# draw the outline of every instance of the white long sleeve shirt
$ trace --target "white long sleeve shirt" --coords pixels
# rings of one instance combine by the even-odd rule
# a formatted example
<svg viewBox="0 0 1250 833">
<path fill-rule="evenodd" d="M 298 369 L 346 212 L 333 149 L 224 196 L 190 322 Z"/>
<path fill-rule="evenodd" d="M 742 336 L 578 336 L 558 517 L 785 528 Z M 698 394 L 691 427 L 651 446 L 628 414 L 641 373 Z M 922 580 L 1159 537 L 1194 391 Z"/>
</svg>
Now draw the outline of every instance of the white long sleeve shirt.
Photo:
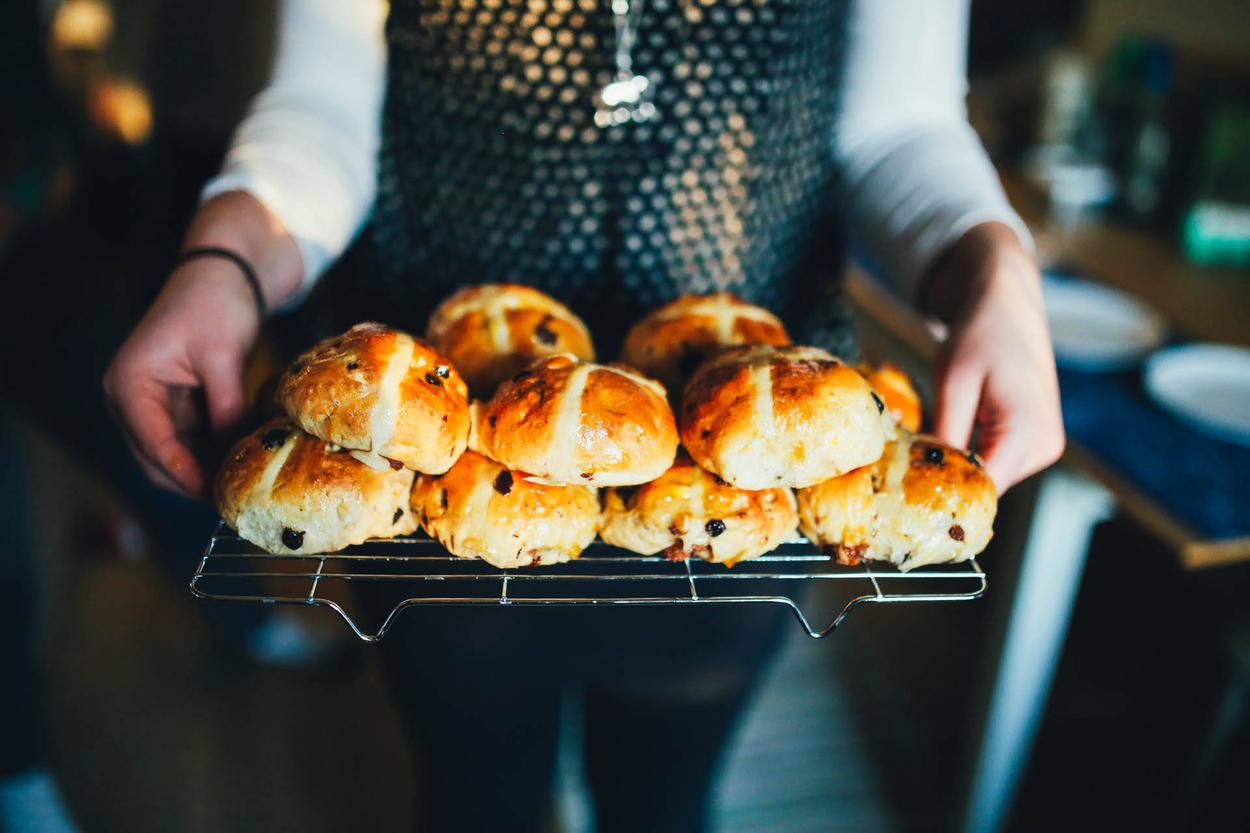
<svg viewBox="0 0 1250 833">
<path fill-rule="evenodd" d="M 965 116 L 968 0 L 852 0 L 840 112 L 831 140 L 842 174 L 842 204 L 851 243 L 888 277 L 905 297 L 910 297 L 921 275 L 936 256 L 974 225 L 993 220 L 1012 226 L 1026 245 L 1032 245 L 1026 227 L 1008 204 L 992 166 Z M 204 188 L 203 200 L 232 189 L 249 192 L 272 211 L 296 240 L 303 258 L 303 295 L 349 243 L 365 221 L 374 197 L 386 58 L 383 30 L 386 0 L 283 0 L 278 51 L 271 82 L 256 98 L 236 133 L 221 173 Z"/>
</svg>

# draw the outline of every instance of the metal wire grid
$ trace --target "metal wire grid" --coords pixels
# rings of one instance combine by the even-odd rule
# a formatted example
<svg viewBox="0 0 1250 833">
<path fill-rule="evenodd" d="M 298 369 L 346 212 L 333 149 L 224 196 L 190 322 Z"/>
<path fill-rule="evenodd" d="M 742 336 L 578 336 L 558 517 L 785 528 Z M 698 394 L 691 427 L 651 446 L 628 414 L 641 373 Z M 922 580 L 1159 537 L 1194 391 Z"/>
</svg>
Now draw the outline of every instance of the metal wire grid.
<svg viewBox="0 0 1250 833">
<path fill-rule="evenodd" d="M 376 540 L 333 554 L 269 555 L 240 539 L 223 521 L 212 534 L 189 587 L 198 598 L 240 602 L 321 606 L 335 611 L 362 641 L 379 642 L 402 611 L 416 605 L 588 605 L 777 604 L 788 607 L 810 638 L 822 638 L 836 629 L 856 607 L 866 603 L 963 602 L 981 597 L 987 588 L 986 576 L 977 561 L 901 572 L 888 565 L 865 563 L 858 567 L 844 567 L 803 540 L 786 543 L 770 554 L 729 567 L 695 559 L 675 563 L 660 556 L 641 556 L 596 542 L 579 559 L 560 565 L 502 570 L 478 560 L 453 557 L 435 541 L 421 535 Z M 344 606 L 346 586 L 364 582 L 384 584 L 403 593 L 374 632 L 364 629 Z M 834 582 L 853 593 L 827 625 L 815 628 L 791 593 L 773 591 L 818 582 Z M 741 587 L 765 592 L 738 593 Z"/>
</svg>

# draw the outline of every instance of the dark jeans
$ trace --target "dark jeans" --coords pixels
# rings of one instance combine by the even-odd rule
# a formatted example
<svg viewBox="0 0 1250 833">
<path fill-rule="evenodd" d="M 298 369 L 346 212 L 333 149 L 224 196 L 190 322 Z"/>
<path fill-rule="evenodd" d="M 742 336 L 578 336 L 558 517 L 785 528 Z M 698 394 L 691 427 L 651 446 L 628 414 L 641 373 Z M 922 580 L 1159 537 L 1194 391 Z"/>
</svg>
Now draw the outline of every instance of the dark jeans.
<svg viewBox="0 0 1250 833">
<path fill-rule="evenodd" d="M 729 738 L 786 627 L 793 627 L 788 611 L 767 607 L 723 607 L 552 609 L 522 608 L 406 609 L 381 644 L 387 672 L 418 753 L 418 813 L 425 831 L 540 831 L 550 812 L 562 694 L 579 695 L 583 704 L 586 774 L 593 795 L 599 833 L 697 833 L 707 828 L 710 793 Z"/>
</svg>

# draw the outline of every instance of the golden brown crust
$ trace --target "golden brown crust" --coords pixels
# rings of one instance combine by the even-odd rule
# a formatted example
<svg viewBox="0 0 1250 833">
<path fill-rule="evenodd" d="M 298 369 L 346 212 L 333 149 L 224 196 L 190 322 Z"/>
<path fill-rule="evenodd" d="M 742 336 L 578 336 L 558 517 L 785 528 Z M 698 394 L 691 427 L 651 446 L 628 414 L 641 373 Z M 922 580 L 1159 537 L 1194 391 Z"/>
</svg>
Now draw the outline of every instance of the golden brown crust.
<svg viewBox="0 0 1250 833">
<path fill-rule="evenodd" d="M 675 399 L 680 396 L 685 383 L 701 363 L 724 347 L 745 344 L 789 345 L 790 340 L 782 322 L 766 309 L 746 303 L 730 292 L 707 295 L 685 295 L 653 311 L 634 325 L 626 337 L 621 358 L 623 362 L 660 381 Z"/>
<path fill-rule="evenodd" d="M 244 538 L 272 553 L 312 554 L 336 551 L 371 537 L 390 537 L 412 532 L 416 527 L 407 499 L 414 474 L 406 469 L 377 471 L 356 460 L 346 451 L 302 432 L 284 416 L 271 420 L 235 444 L 220 468 L 215 484 L 215 499 L 222 518 Z"/>
<path fill-rule="evenodd" d="M 800 530 L 812 543 L 831 551 L 839 563 L 850 566 L 860 564 L 870 544 L 875 538 L 879 519 L 874 504 L 874 483 L 884 482 L 884 471 L 880 462 L 855 469 L 845 474 L 796 492 L 799 510 Z M 882 463 L 888 458 L 884 454 Z"/>
<path fill-rule="evenodd" d="M 515 284 L 485 284 L 463 288 L 446 299 L 432 313 L 427 329 L 427 338 L 434 347 L 448 357 L 462 373 L 474 396 L 485 399 L 490 397 L 498 385 L 542 356 L 571 353 L 586 361 L 593 361 L 595 357 L 592 341 L 585 325 L 571 310 L 538 290 Z"/>
<path fill-rule="evenodd" d="M 746 346 L 729 348 L 700 367 L 685 389 L 680 414 L 682 443 L 698 464 L 741 489 L 809 486 L 878 459 L 885 443 L 883 420 L 867 382 L 858 373 L 822 349 L 807 347 Z"/>
<path fill-rule="evenodd" d="M 797 492 L 801 529 L 814 544 L 834 548 L 841 563 L 857 564 L 860 558 L 890 561 L 905 570 L 928 564 L 968 560 L 983 550 L 991 538 L 997 503 L 996 488 L 973 454 L 949 447 L 932 437 L 902 432 L 901 439 L 889 443 L 880 461 Z"/>
<path fill-rule="evenodd" d="M 880 397 L 887 412 L 897 425 L 910 432 L 919 432 L 922 421 L 922 410 L 920 398 L 909 377 L 897 367 L 887 362 L 874 366 L 865 364 L 860 366 L 859 370 L 874 390 Z"/>
<path fill-rule="evenodd" d="M 479 454 L 469 451 L 443 476 L 419 475 L 412 490 L 412 507 L 426 532 L 457 556 L 482 559 L 495 566 L 503 568 L 559 563 L 575 558 L 594 540 L 599 518 L 598 498 L 594 489 L 583 486 L 551 486 L 532 483 Z"/>
<path fill-rule="evenodd" d="M 613 488 L 604 491 L 601 536 L 606 543 L 646 555 L 664 551 L 669 558 L 682 559 L 693 556 L 729 565 L 770 552 L 795 533 L 797 515 L 794 497 L 789 489 L 744 490 L 731 487 L 722 480 L 696 466 L 687 456 L 681 454 L 672 467 L 657 479 L 641 486 Z"/>
<path fill-rule="evenodd" d="M 902 480 L 903 497 L 907 504 L 931 513 L 946 511 L 962 512 L 975 503 L 997 502 L 997 489 L 975 454 L 945 444 L 936 438 L 926 435 L 913 435 L 908 446 L 908 469 Z"/>
<path fill-rule="evenodd" d="M 379 469 L 392 460 L 414 470 L 437 473 L 447 470 L 465 448 L 469 427 L 467 387 L 451 362 L 420 340 L 380 324 L 362 322 L 338 337 L 323 340 L 295 360 L 279 382 L 277 397 L 289 416 L 308 433 L 357 452 L 357 458 Z"/>
<path fill-rule="evenodd" d="M 677 450 L 677 435 L 673 417 L 662 386 L 627 369 L 581 362 L 569 354 L 541 359 L 500 386 L 488 404 L 475 403 L 472 448 L 539 481 L 560 485 L 629 485 L 652 480 L 669 467 Z"/>
</svg>

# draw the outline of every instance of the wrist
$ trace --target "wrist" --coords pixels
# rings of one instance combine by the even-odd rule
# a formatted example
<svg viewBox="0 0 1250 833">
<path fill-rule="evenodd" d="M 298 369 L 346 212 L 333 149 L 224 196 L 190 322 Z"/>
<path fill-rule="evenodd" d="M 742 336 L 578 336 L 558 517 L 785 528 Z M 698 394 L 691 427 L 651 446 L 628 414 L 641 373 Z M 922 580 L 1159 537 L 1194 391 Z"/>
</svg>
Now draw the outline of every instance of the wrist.
<svg viewBox="0 0 1250 833">
<path fill-rule="evenodd" d="M 180 266 L 193 260 L 211 258 L 225 261 L 234 266 L 236 270 L 246 283 L 253 299 L 257 321 L 261 323 L 268 318 L 269 311 L 264 292 L 256 272 L 248 260 L 230 248 L 211 246 L 204 246 L 184 250 L 176 265 Z"/>
<path fill-rule="evenodd" d="M 252 291 L 235 265 L 223 259 L 211 258 L 199 258 L 183 262 L 173 271 L 148 314 L 154 321 L 173 320 L 190 331 L 201 332 L 207 327 L 217 338 L 240 345 L 245 350 L 249 349 L 259 335 L 263 322 L 257 314 L 257 305 Z"/>
<path fill-rule="evenodd" d="M 986 296 L 1004 284 L 1025 287 L 1040 294 L 1040 275 L 1030 252 L 1026 249 L 1013 229 L 1001 223 L 988 222 L 972 227 L 939 256 L 922 279 L 917 289 L 916 300 L 919 309 L 949 325 L 958 323 Z"/>
<path fill-rule="evenodd" d="M 250 265 L 257 279 L 266 309 L 272 310 L 280 306 L 296 294 L 301 284 L 303 269 L 302 257 L 293 237 L 287 232 L 279 219 L 254 197 L 244 191 L 234 191 L 219 195 L 203 204 L 197 212 L 184 241 L 183 249 L 204 248 L 220 248 L 233 252 Z M 245 277 L 237 274 L 235 278 L 242 286 L 245 293 L 249 291 Z M 222 259 L 223 264 L 237 271 L 239 267 Z"/>
</svg>

